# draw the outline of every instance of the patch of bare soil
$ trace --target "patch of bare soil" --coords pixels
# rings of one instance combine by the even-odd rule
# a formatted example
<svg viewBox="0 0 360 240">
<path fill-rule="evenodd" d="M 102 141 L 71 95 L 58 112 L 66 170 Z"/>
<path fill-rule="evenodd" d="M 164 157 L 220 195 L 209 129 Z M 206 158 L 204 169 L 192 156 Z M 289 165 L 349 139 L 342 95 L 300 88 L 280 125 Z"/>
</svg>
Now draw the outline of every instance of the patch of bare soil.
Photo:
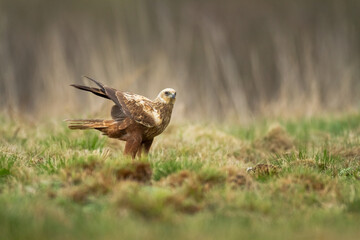
<svg viewBox="0 0 360 240">
<path fill-rule="evenodd" d="M 190 187 L 193 186 L 201 186 L 204 191 L 208 190 L 215 185 L 222 184 L 229 184 L 232 188 L 236 188 L 242 186 L 250 187 L 253 183 L 252 178 L 245 170 L 231 167 L 228 167 L 221 169 L 221 174 L 217 176 L 205 177 L 200 174 L 186 170 L 181 171 L 177 173 L 172 174 L 165 178 L 159 181 L 159 186 L 168 186 L 176 188 L 181 187 L 185 185 Z"/>
<path fill-rule="evenodd" d="M 241 169 L 227 168 L 225 169 L 224 169 L 227 173 L 227 180 L 226 178 L 227 184 L 229 184 L 232 188 L 236 188 L 244 186 L 249 187 L 253 185 L 253 180 L 251 176 L 244 170 Z"/>
<path fill-rule="evenodd" d="M 241 160 L 245 162 L 251 162 L 256 163 L 266 158 L 271 154 L 276 154 L 280 155 L 283 154 L 287 154 L 295 150 L 295 148 L 293 140 L 281 126 L 277 125 L 270 128 L 267 134 L 262 138 L 255 140 L 252 144 L 244 145 L 240 148 L 233 152 L 232 154 L 236 159 Z"/>
<path fill-rule="evenodd" d="M 334 147 L 331 149 L 330 150 L 331 155 L 333 155 L 341 157 L 347 159 L 345 160 L 354 161 L 352 160 L 359 161 L 360 159 L 360 146 L 348 147 L 342 147 L 338 146 L 340 147 Z"/>
<path fill-rule="evenodd" d="M 159 184 L 161 185 L 175 187 L 180 187 L 185 183 L 197 182 L 198 181 L 197 176 L 195 173 L 187 170 L 183 170 L 179 172 L 172 174 L 161 180 L 160 180 Z"/>
<path fill-rule="evenodd" d="M 145 183 L 150 181 L 152 176 L 152 171 L 151 167 L 149 163 L 139 163 L 135 162 L 128 165 L 123 168 L 116 170 L 115 173 L 117 180 L 130 180 Z"/>
<path fill-rule="evenodd" d="M 339 196 L 340 194 L 339 190 L 337 186 L 336 181 L 325 180 L 318 176 L 312 175 L 301 174 L 299 175 L 293 176 L 289 176 L 285 178 L 279 180 L 281 184 L 280 190 L 284 192 L 286 192 L 293 188 L 297 186 L 303 186 L 304 189 L 309 192 L 313 191 L 321 195 L 334 196 Z"/>
<path fill-rule="evenodd" d="M 73 168 L 66 169 L 63 173 L 63 179 L 64 181 L 59 192 L 59 195 L 62 195 L 69 198 L 78 203 L 84 203 L 92 196 L 98 196 L 107 194 L 113 191 L 114 187 L 124 181 L 129 181 L 143 183 L 148 183 L 151 181 L 152 173 L 151 166 L 147 163 L 135 162 L 127 165 L 119 169 L 114 170 L 100 169 L 100 162 L 95 162 L 83 163 Z M 57 193 L 49 191 L 48 196 L 51 198 L 57 197 Z"/>
<path fill-rule="evenodd" d="M 111 187 L 107 185 L 100 182 L 99 183 L 95 183 L 88 185 L 84 185 L 73 188 L 68 191 L 66 195 L 67 195 L 74 201 L 80 203 L 85 203 L 89 196 L 94 195 L 103 195 L 109 192 Z"/>
<path fill-rule="evenodd" d="M 254 147 L 258 149 L 262 149 L 269 152 L 276 154 L 282 154 L 287 153 L 294 149 L 294 145 L 293 141 L 286 131 L 281 127 L 281 126 L 277 125 L 271 128 L 270 128 L 266 136 L 261 139 L 256 140 L 254 143 Z"/>
<path fill-rule="evenodd" d="M 190 214 L 194 214 L 198 212 L 203 209 L 203 208 L 202 204 L 195 201 L 189 201 L 185 195 L 181 194 L 178 194 L 171 196 L 166 200 L 165 204 L 168 205 L 172 206 L 175 210 L 180 212 Z"/>
</svg>

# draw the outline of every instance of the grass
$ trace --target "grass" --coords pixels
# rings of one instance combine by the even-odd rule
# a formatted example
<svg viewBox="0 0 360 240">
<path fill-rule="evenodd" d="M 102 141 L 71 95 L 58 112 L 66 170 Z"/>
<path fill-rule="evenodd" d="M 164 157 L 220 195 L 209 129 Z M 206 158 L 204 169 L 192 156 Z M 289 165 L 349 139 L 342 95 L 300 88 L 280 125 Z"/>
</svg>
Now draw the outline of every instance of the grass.
<svg viewBox="0 0 360 240">
<path fill-rule="evenodd" d="M 189 238 L 206 239 L 264 239 L 294 239 L 315 238 L 338 239 L 355 239 L 359 236 L 360 209 L 360 114 L 333 117 L 291 120 L 280 120 L 276 122 L 260 121 L 247 126 L 229 125 L 207 126 L 183 124 L 169 126 L 167 131 L 156 139 L 150 155 L 134 162 L 122 155 L 123 143 L 108 138 L 95 131 L 69 131 L 61 121 L 42 123 L 35 125 L 11 120 L 5 116 L 0 117 L 0 239 L 112 239 L 116 238 L 177 239 Z"/>
</svg>

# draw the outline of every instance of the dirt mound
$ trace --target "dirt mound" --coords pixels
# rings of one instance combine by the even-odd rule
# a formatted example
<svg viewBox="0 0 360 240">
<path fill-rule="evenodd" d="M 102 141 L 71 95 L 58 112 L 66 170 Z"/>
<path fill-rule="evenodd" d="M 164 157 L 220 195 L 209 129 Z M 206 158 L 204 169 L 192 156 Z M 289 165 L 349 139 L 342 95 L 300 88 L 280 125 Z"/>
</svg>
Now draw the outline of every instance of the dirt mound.
<svg viewBox="0 0 360 240">
<path fill-rule="evenodd" d="M 254 147 L 257 148 L 263 149 L 265 150 L 275 154 L 281 154 L 286 153 L 294 149 L 294 145 L 293 141 L 287 133 L 281 126 L 277 125 L 271 127 L 265 137 L 256 141 L 255 140 Z"/>
<path fill-rule="evenodd" d="M 335 147 L 331 149 L 330 150 L 331 155 L 333 155 L 341 157 L 346 159 L 347 160 L 360 160 L 360 146 L 355 146 L 353 147 L 348 148 L 340 147 Z"/>
<path fill-rule="evenodd" d="M 165 204 L 168 205 L 172 206 L 175 210 L 183 213 L 192 214 L 199 212 L 203 207 L 201 203 L 194 201 L 188 200 L 186 196 L 181 194 L 177 194 L 177 195 L 170 196 L 170 197 L 166 199 Z"/>
<path fill-rule="evenodd" d="M 152 171 L 151 167 L 149 163 L 141 163 L 143 162 L 137 163 L 136 162 L 128 165 L 123 168 L 116 170 L 115 173 L 117 180 L 130 180 L 139 182 L 143 182 L 143 183 L 151 181 Z"/>
<path fill-rule="evenodd" d="M 246 171 L 239 169 L 230 168 L 226 168 L 223 170 L 227 172 L 227 180 L 226 178 L 227 184 L 229 184 L 232 188 L 236 188 L 242 186 L 246 186 L 248 187 L 252 185 L 253 183 L 252 179 L 250 175 L 246 173 Z"/>
<path fill-rule="evenodd" d="M 280 185 L 279 189 L 283 192 L 287 192 L 297 188 L 300 186 L 307 192 L 315 192 L 321 195 L 326 195 L 334 197 L 338 196 L 339 192 L 337 182 L 327 178 L 323 178 L 320 176 L 314 175 L 300 174 L 298 175 L 288 176 L 279 180 Z"/>
<path fill-rule="evenodd" d="M 67 194 L 72 200 L 78 203 L 82 203 L 86 202 L 89 196 L 94 195 L 103 195 L 109 192 L 111 187 L 101 182 L 99 183 L 94 183 L 89 185 L 77 186 L 73 188 L 68 189 Z"/>
<path fill-rule="evenodd" d="M 161 180 L 159 183 L 161 185 L 169 186 L 174 187 L 179 187 L 188 182 L 193 182 L 198 181 L 196 174 L 187 170 L 183 170 L 177 173 L 174 173 Z"/>
<path fill-rule="evenodd" d="M 181 171 L 177 173 L 172 174 L 165 178 L 159 181 L 159 185 L 162 186 L 181 187 L 185 185 L 190 186 L 201 186 L 204 191 L 208 190 L 215 185 L 224 184 L 228 184 L 233 187 L 244 186 L 250 186 L 252 183 L 252 178 L 245 171 L 240 169 L 227 167 L 222 169 L 217 172 L 212 174 L 208 173 L 207 174 L 203 173 L 197 173 L 186 170 Z"/>
</svg>

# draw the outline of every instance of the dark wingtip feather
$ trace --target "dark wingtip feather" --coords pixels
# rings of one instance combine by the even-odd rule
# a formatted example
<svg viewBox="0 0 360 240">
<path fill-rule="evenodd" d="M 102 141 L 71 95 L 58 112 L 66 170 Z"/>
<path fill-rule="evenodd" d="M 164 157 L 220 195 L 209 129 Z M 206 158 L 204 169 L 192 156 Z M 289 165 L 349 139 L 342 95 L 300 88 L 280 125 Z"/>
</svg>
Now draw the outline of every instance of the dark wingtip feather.
<svg viewBox="0 0 360 240">
<path fill-rule="evenodd" d="M 99 82 L 92 78 L 85 75 L 81 76 L 84 77 L 92 81 L 97 85 L 103 90 L 105 91 L 104 86 L 103 84 Z"/>
<path fill-rule="evenodd" d="M 69 86 L 75 87 L 76 88 L 86 90 L 84 89 L 89 89 L 89 87 L 75 84 L 70 84 Z"/>
</svg>

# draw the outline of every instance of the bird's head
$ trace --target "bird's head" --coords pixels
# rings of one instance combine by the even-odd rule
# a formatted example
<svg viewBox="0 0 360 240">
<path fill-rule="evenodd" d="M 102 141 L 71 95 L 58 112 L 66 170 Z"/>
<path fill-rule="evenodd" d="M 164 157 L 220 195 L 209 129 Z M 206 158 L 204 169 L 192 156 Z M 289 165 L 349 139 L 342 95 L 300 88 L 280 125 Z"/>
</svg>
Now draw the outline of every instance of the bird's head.
<svg viewBox="0 0 360 240">
<path fill-rule="evenodd" d="M 170 88 L 165 88 L 167 89 L 162 90 L 158 95 L 156 99 L 156 100 L 161 102 L 163 103 L 170 104 L 174 104 L 176 99 L 176 91 L 174 89 Z"/>
</svg>

